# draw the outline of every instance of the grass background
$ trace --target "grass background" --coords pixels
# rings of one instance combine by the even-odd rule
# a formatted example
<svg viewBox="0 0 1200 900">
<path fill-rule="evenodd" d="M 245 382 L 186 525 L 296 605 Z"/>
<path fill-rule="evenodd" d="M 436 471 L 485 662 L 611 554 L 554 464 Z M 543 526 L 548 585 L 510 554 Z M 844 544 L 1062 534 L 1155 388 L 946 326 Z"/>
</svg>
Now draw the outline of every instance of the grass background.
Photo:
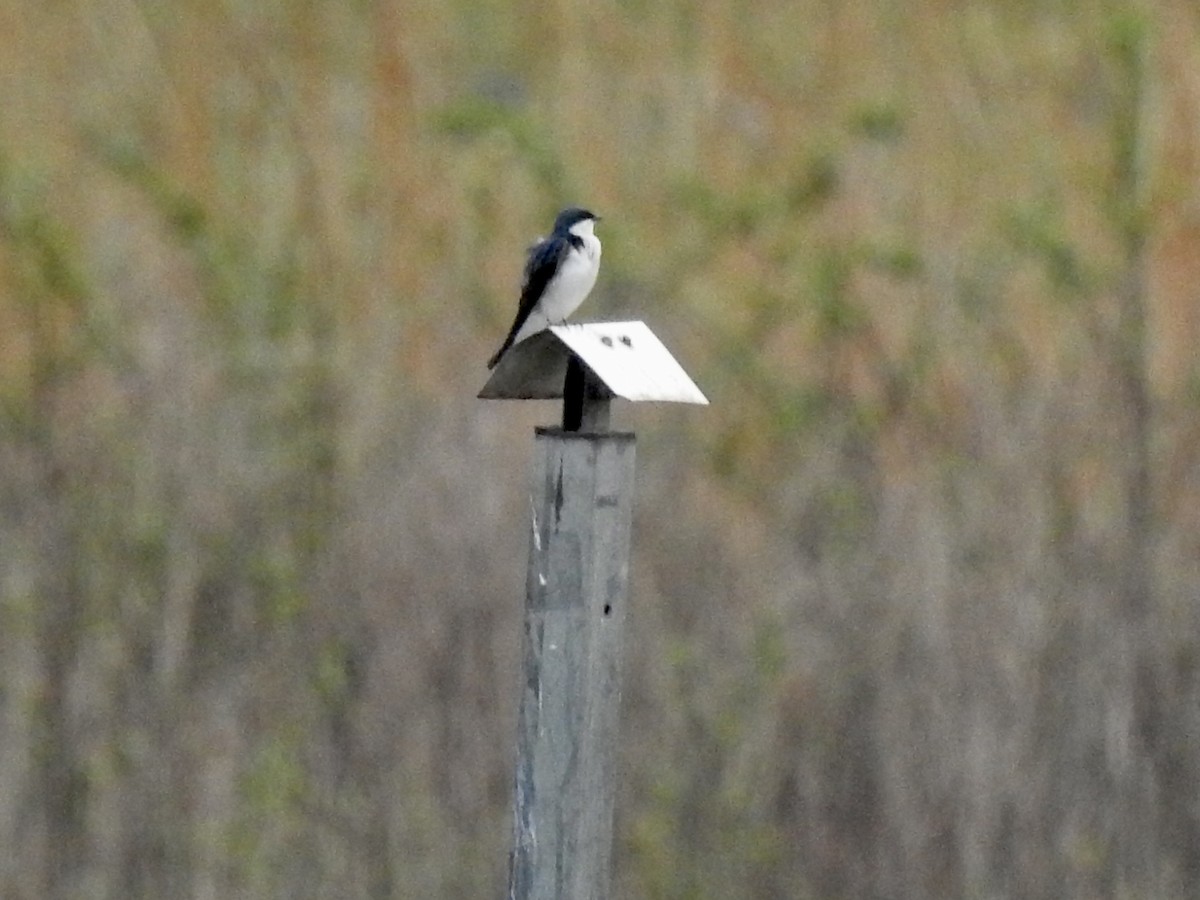
<svg viewBox="0 0 1200 900">
<path fill-rule="evenodd" d="M 0 892 L 9 897 L 492 897 L 504 889 L 530 428 L 555 416 L 551 404 L 486 404 L 473 399 L 513 310 L 522 249 L 569 202 L 601 212 L 605 269 L 583 315 L 647 319 L 707 391 L 712 407 L 620 409 L 641 440 L 617 842 L 617 895 L 630 898 L 1191 897 L 1200 878 L 1200 606 L 1200 13 L 1184 0 L 765 2 L 310 0 L 7 0 L 0 8 L 0 846 Z"/>
</svg>

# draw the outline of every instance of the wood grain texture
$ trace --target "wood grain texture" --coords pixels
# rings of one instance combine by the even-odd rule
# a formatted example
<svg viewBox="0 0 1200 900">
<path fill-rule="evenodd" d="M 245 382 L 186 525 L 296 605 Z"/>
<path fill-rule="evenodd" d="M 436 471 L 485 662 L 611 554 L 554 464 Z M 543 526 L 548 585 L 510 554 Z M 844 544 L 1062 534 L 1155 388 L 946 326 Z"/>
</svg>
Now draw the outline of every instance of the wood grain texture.
<svg viewBox="0 0 1200 900">
<path fill-rule="evenodd" d="M 539 428 L 536 435 L 530 547 L 524 627 L 523 676 L 514 803 L 514 837 L 508 896 L 514 900 L 603 900 L 609 893 L 620 683 L 634 481 L 635 439 L 631 433 L 589 434 Z"/>
</svg>

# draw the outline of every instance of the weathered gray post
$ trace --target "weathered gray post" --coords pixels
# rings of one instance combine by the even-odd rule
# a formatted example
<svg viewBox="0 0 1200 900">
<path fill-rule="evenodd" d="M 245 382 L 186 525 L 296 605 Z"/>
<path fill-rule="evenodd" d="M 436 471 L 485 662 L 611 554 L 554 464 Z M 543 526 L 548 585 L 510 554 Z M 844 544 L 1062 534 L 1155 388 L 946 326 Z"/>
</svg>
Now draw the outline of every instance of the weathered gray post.
<svg viewBox="0 0 1200 900">
<path fill-rule="evenodd" d="M 563 428 L 536 430 L 523 643 L 523 658 L 509 886 L 509 900 L 609 900 L 623 629 L 625 618 L 634 484 L 635 436 L 608 430 L 610 398 L 706 403 L 704 396 L 642 322 L 555 326 L 513 347 L 499 363 L 480 398 L 563 399 Z"/>
<path fill-rule="evenodd" d="M 524 619 L 522 696 L 520 702 L 513 842 L 509 888 L 511 900 L 607 900 L 609 893 L 621 665 L 634 479 L 635 441 L 633 433 L 571 433 L 558 429 L 536 430 L 530 547 Z"/>
</svg>

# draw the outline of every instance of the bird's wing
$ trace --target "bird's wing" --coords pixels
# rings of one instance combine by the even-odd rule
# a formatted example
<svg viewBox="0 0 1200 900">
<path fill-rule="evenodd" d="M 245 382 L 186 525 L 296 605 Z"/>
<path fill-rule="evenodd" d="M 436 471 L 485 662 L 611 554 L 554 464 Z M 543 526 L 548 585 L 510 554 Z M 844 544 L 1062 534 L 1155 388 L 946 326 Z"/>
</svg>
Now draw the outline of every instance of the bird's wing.
<svg viewBox="0 0 1200 900">
<path fill-rule="evenodd" d="M 507 351 L 565 258 L 572 244 L 565 236 L 553 235 L 531 247 L 526 263 L 517 314 L 509 332 L 500 348 L 488 363 L 488 368 L 494 368 L 503 354 Z"/>
</svg>

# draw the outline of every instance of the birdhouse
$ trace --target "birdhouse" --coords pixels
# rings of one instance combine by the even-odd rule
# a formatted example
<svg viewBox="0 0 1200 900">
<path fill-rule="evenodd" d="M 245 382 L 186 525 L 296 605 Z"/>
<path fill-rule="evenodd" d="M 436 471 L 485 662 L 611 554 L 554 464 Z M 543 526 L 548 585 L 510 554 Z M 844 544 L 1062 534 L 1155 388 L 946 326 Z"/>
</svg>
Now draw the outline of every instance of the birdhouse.
<svg viewBox="0 0 1200 900">
<path fill-rule="evenodd" d="M 704 395 L 644 321 L 567 324 L 553 326 L 513 346 L 501 359 L 478 396 L 482 399 L 564 399 L 563 429 L 568 431 L 604 429 L 607 425 L 609 400 L 615 397 L 636 402 L 656 401 L 708 405 Z"/>
</svg>

